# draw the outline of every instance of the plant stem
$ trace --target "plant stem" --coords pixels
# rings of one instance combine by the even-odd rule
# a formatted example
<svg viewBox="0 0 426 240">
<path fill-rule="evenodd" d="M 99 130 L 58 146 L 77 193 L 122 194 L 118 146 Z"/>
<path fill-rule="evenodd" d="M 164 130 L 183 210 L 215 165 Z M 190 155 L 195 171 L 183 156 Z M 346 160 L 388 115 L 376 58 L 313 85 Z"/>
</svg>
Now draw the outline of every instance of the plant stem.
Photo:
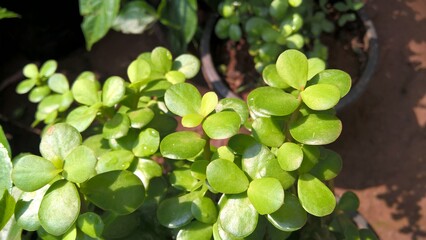
<svg viewBox="0 0 426 240">
<path fill-rule="evenodd" d="M 210 149 L 210 137 L 206 136 L 208 135 L 203 131 L 203 133 L 202 137 L 205 141 L 206 139 L 206 143 L 204 147 L 204 156 L 206 160 L 210 161 L 212 156 L 212 153 Z"/>
</svg>

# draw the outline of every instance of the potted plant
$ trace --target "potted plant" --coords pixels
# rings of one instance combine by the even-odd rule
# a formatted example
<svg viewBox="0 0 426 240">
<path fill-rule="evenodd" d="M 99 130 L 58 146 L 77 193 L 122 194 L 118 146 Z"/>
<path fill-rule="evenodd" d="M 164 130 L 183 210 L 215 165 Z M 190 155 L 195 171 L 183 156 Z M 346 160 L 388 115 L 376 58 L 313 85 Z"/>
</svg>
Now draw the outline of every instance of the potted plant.
<svg viewBox="0 0 426 240">
<path fill-rule="evenodd" d="M 128 82 L 117 76 L 109 77 L 101 84 L 90 71 L 81 73 L 71 86 L 64 74 L 56 73 L 56 61 L 46 61 L 39 70 L 35 64 L 26 65 L 23 72 L 27 79 L 18 84 L 17 91 L 22 94 L 30 92 L 30 100 L 38 102 L 36 122 L 45 124 L 39 147 L 41 154 L 27 153 L 11 154 L 5 135 L 0 130 L 0 210 L 0 236 L 4 239 L 30 238 L 35 234 L 42 239 L 313 239 L 377 239 L 370 229 L 358 229 L 352 218 L 360 202 L 352 192 L 345 193 L 337 202 L 333 192 L 332 182 L 341 170 L 343 160 L 337 153 L 324 147 L 339 137 L 343 126 L 333 109 L 341 98 L 349 92 L 351 81 L 340 70 L 324 70 L 310 64 L 305 55 L 296 50 L 288 50 L 280 54 L 276 63 L 278 67 L 268 75 L 265 86 L 257 88 L 250 93 L 246 102 L 235 98 L 220 99 L 213 91 L 201 95 L 195 86 L 184 82 L 199 71 L 200 63 L 196 57 L 185 53 L 174 59 L 167 49 L 159 47 L 150 52 L 142 54 L 128 66 Z M 183 130 L 176 130 L 179 121 Z"/>
<path fill-rule="evenodd" d="M 346 52 L 343 48 L 335 49 L 342 42 L 350 48 L 350 42 L 361 41 L 357 46 L 352 46 L 354 51 L 339 59 L 354 58 L 359 66 L 352 66 L 353 84 L 353 90 L 337 106 L 338 110 L 354 101 L 361 95 L 373 74 L 376 65 L 378 54 L 377 36 L 375 32 L 374 26 L 363 9 L 361 2 L 349 0 L 341 1 L 295 1 L 291 0 L 249 1 L 238 1 L 222 0 L 218 6 L 218 13 L 212 14 L 205 26 L 200 46 L 200 53 L 202 57 L 203 74 L 209 86 L 221 96 L 243 97 L 242 91 L 264 84 L 261 77 L 263 70 L 275 62 L 280 52 L 286 49 L 298 49 L 304 52 L 315 61 L 317 65 L 325 67 L 330 62 L 340 61 L 329 57 L 337 58 L 335 52 Z M 327 46 L 322 42 L 326 42 L 335 50 L 329 55 Z M 344 40 L 339 38 L 351 38 Z"/>
</svg>

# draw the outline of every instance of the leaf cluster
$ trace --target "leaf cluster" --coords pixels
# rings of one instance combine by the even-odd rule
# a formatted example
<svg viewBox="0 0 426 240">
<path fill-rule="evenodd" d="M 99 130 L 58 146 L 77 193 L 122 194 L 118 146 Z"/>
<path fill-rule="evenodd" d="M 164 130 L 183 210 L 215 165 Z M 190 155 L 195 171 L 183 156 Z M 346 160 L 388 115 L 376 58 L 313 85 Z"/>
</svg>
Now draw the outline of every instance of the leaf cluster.
<svg viewBox="0 0 426 240">
<path fill-rule="evenodd" d="M 55 118 L 44 130 L 40 144 L 41 157 L 30 153 L 17 155 L 11 162 L 7 147 L 0 147 L 1 171 L 0 186 L 2 191 L 0 225 L 8 234 L 10 229 L 36 231 L 40 239 L 170 239 L 283 239 L 300 236 L 303 240 L 321 236 L 325 239 L 345 239 L 355 236 L 361 239 L 374 239 L 367 230 L 358 230 L 348 216 L 358 208 L 358 199 L 351 193 L 344 195 L 338 203 L 328 184 L 339 174 L 343 161 L 337 153 L 324 147 L 338 138 L 342 129 L 341 121 L 336 117 L 333 108 L 350 90 L 351 79 L 347 73 L 333 69 L 326 70 L 323 62 L 316 58 L 308 58 L 296 49 L 282 52 L 275 63 L 267 66 L 262 73 L 267 86 L 256 88 L 248 96 L 247 101 L 228 98 L 219 100 L 215 93 L 209 91 L 203 95 L 192 85 L 184 82 L 196 75 L 200 67 L 199 61 L 193 55 L 183 54 L 174 59 L 167 49 L 159 47 L 138 57 L 128 66 L 128 81 L 116 76 L 106 79 L 103 84 L 96 80 L 93 73 L 83 72 L 68 89 L 58 80 L 50 80 L 54 74 L 39 73 L 25 76 L 43 79 L 58 89 L 71 93 L 75 107 L 64 118 Z M 214 146 L 210 144 L 214 140 L 226 140 L 222 145 Z M 177 131 L 177 120 L 184 126 L 183 130 Z M 0 136 L 1 146 L 6 146 L 5 136 Z"/>
</svg>

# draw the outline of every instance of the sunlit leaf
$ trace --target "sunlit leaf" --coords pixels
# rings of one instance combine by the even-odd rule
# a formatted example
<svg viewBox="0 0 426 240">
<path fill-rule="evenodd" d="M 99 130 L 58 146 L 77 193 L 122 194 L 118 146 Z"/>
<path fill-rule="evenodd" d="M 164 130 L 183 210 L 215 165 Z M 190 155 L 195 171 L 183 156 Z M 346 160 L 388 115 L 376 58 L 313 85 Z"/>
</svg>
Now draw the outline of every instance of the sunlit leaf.
<svg viewBox="0 0 426 240">
<path fill-rule="evenodd" d="M 212 188 L 219 192 L 230 194 L 234 194 L 243 192 L 247 190 L 249 183 L 247 178 L 242 170 L 238 168 L 236 164 L 227 160 L 219 159 L 213 161 L 207 166 L 207 170 L 206 175 L 207 175 L 207 179 Z"/>
<path fill-rule="evenodd" d="M 304 174 L 299 177 L 297 186 L 299 199 L 301 204 L 306 211 L 311 214 L 318 217 L 322 217 L 328 215 L 332 213 L 336 205 L 336 200 L 333 194 L 329 188 L 323 183 L 320 180 L 309 174 Z"/>
</svg>

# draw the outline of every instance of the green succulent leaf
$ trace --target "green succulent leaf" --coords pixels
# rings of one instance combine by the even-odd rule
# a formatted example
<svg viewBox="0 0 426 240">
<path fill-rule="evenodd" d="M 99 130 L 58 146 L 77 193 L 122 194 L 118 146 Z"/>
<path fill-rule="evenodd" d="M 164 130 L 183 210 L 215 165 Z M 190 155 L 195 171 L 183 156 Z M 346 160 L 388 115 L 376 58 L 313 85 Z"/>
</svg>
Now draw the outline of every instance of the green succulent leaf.
<svg viewBox="0 0 426 240">
<path fill-rule="evenodd" d="M 11 176 L 12 170 L 12 165 L 9 153 L 9 151 L 4 147 L 3 142 L 7 144 L 7 142 L 2 129 L 0 125 L 0 192 L 3 192 L 3 190 L 8 190 L 10 193 L 12 189 L 12 180 Z M 4 137 L 4 142 L 2 138 L 2 137 Z"/>
<path fill-rule="evenodd" d="M 210 138 L 215 139 L 225 139 L 237 134 L 240 128 L 241 119 L 239 115 L 235 112 L 231 111 L 222 111 L 224 112 L 219 112 L 209 116 L 204 121 L 202 126 L 205 132 Z"/>
<path fill-rule="evenodd" d="M 290 193 L 285 193 L 284 204 L 276 211 L 272 213 L 267 215 L 269 222 L 277 228 L 282 231 L 290 232 L 295 231 L 303 227 L 307 221 L 307 214 L 300 203 L 298 198 L 294 195 Z"/>
<path fill-rule="evenodd" d="M 248 100 L 248 105 L 249 109 L 259 116 L 283 116 L 288 115 L 295 111 L 300 104 L 296 97 L 277 88 L 271 87 L 261 87 L 251 91 L 247 98 Z"/>
<path fill-rule="evenodd" d="M 279 149 L 277 153 L 277 158 L 280 166 L 283 170 L 288 171 L 292 171 L 296 170 L 301 166 L 303 159 L 303 152 L 301 147 L 297 144 L 290 142 L 285 142 Z"/>
<path fill-rule="evenodd" d="M 59 112 L 61 112 L 66 111 L 71 105 L 74 101 L 74 100 L 71 90 L 67 91 L 61 95 L 62 98 L 59 109 L 58 108 Z"/>
<path fill-rule="evenodd" d="M 251 136 L 244 134 L 236 134 L 229 139 L 228 143 L 228 147 L 234 151 L 236 153 L 240 155 L 243 155 L 244 151 L 254 145 L 258 144 L 256 140 Z"/>
<path fill-rule="evenodd" d="M 229 194 L 235 194 L 243 192 L 247 190 L 249 182 L 243 171 L 234 163 L 227 160 L 218 159 L 211 162 L 207 167 L 206 173 L 208 182 L 214 190 L 224 193 Z"/>
<path fill-rule="evenodd" d="M 181 83 L 185 82 L 186 78 L 184 74 L 181 72 L 175 70 L 171 70 L 173 71 L 170 71 L 165 74 L 165 79 L 166 77 L 167 81 L 173 84 Z"/>
<path fill-rule="evenodd" d="M 62 170 L 56 168 L 53 163 L 41 157 L 33 155 L 28 154 L 18 158 L 14 164 L 14 167 L 12 171 L 12 179 L 15 186 L 22 190 L 26 192 L 31 192 L 41 188 L 47 184 L 55 178 Z"/>
<path fill-rule="evenodd" d="M 140 178 L 144 185 L 146 189 L 149 187 L 150 181 L 153 178 L 162 176 L 162 172 L 163 170 L 161 166 L 156 162 L 152 160 L 148 159 L 143 159 L 141 157 L 138 161 L 136 169 L 133 173 Z"/>
<path fill-rule="evenodd" d="M 104 225 L 103 221 L 100 216 L 93 212 L 87 212 L 82 214 L 78 217 L 77 224 L 78 228 L 85 234 L 92 238 L 100 238 L 102 233 L 104 229 Z"/>
<path fill-rule="evenodd" d="M 14 213 L 15 219 L 18 225 L 23 229 L 27 231 L 35 231 L 41 227 L 39 219 L 38 214 L 43 197 L 50 186 L 51 185 L 47 185 L 41 188 L 34 192 L 24 192 L 20 197 L 16 204 Z"/>
<path fill-rule="evenodd" d="M 56 73 L 49 77 L 48 81 L 48 85 L 51 90 L 57 93 L 58 93 L 62 94 L 68 91 L 69 91 L 69 84 L 67 79 L 64 74 Z"/>
<path fill-rule="evenodd" d="M 201 100 L 200 113 L 200 115 L 205 116 L 209 115 L 216 107 L 218 103 L 218 96 L 213 92 L 206 92 L 208 93 L 204 94 Z"/>
<path fill-rule="evenodd" d="M 304 174 L 299 177 L 297 188 L 300 202 L 304 209 L 309 213 L 313 215 L 318 217 L 322 217 L 328 215 L 332 213 L 336 205 L 336 200 L 333 194 L 329 188 L 323 183 L 320 180 L 309 174 Z"/>
<path fill-rule="evenodd" d="M 81 106 L 76 108 L 69 113 L 66 118 L 66 123 L 67 123 L 75 128 L 80 132 L 82 132 L 86 130 L 92 123 L 96 117 L 99 109 L 98 105 L 94 105 L 89 107 L 87 106 Z"/>
<path fill-rule="evenodd" d="M 314 110 L 327 110 L 335 106 L 338 102 L 340 98 L 340 91 L 336 86 L 328 84 L 318 84 L 307 87 L 304 91 L 301 92 L 301 96 L 304 103 L 310 108 Z"/>
<path fill-rule="evenodd" d="M 276 66 L 276 64 L 271 64 L 267 66 L 266 66 L 263 71 L 262 74 L 263 79 L 267 85 L 278 88 L 283 89 L 289 88 L 290 87 L 281 77 L 278 73 Z"/>
<path fill-rule="evenodd" d="M 130 2 L 126 2 L 115 19 L 112 26 L 114 30 L 122 32 L 126 34 L 142 34 L 146 30 L 150 28 L 150 26 L 156 22 L 157 18 L 155 9 L 148 3 L 144 1 L 134 1 Z"/>
<path fill-rule="evenodd" d="M 280 182 L 275 178 L 261 178 L 259 179 L 255 179 L 251 182 L 247 191 L 248 198 L 259 214 L 263 215 L 266 214 L 270 214 L 276 211 L 281 207 L 284 202 L 284 191 Z"/>
<path fill-rule="evenodd" d="M 283 130 L 284 126 L 284 122 L 280 119 L 275 117 L 263 118 L 265 117 L 259 117 L 254 120 L 252 124 L 252 128 L 253 136 L 261 143 L 267 146 L 272 147 L 280 147 L 284 141 L 285 137 Z"/>
<path fill-rule="evenodd" d="M 101 100 L 99 98 L 98 91 L 100 90 L 99 83 L 97 80 L 85 75 L 83 75 L 77 79 L 74 83 L 71 89 L 72 92 L 75 100 L 80 103 L 86 105 L 93 105 Z"/>
<path fill-rule="evenodd" d="M 39 217 L 41 226 L 49 233 L 55 236 L 61 235 L 67 232 L 74 224 L 80 212 L 80 197 L 75 185 L 65 180 L 59 180 L 52 184 L 45 194 L 41 203 L 38 215 Z"/>
<path fill-rule="evenodd" d="M 179 240 L 183 240 L 202 239 L 211 239 L 213 233 L 212 230 L 212 225 L 196 221 L 194 221 L 189 224 L 181 229 L 178 233 L 176 239 Z"/>
<path fill-rule="evenodd" d="M 340 172 L 342 168 L 342 159 L 339 154 L 331 150 L 326 149 L 322 149 L 318 164 L 316 164 L 312 170 L 309 172 L 313 175 L 321 180 L 325 181 L 330 180 L 336 177 Z"/>
<path fill-rule="evenodd" d="M 53 161 L 60 160 L 64 160 L 66 156 L 78 146 L 82 143 L 82 138 L 80 134 L 77 129 L 68 124 L 64 123 L 58 123 L 51 126 L 46 130 L 42 136 L 40 146 L 40 152 L 42 156 L 48 160 Z"/>
<path fill-rule="evenodd" d="M 38 77 L 39 73 L 37 65 L 33 63 L 32 63 L 25 65 L 25 67 L 23 69 L 23 75 L 28 78 L 32 79 L 36 79 Z"/>
<path fill-rule="evenodd" d="M 113 118 L 107 121 L 103 127 L 102 133 L 103 133 L 104 138 L 109 139 L 115 139 L 120 138 L 127 135 L 128 132 L 130 127 L 130 120 L 126 114 L 120 113 L 119 112 L 115 114 Z"/>
<path fill-rule="evenodd" d="M 308 61 L 308 76 L 307 80 L 309 81 L 310 80 L 316 75 L 324 70 L 325 70 L 326 66 L 324 61 L 322 59 L 318 58 L 309 58 Z"/>
<path fill-rule="evenodd" d="M 98 157 L 107 152 L 110 150 L 110 147 L 107 140 L 103 138 L 102 134 L 98 134 L 88 137 L 82 144 L 90 148 L 94 151 L 96 157 Z"/>
<path fill-rule="evenodd" d="M 290 6 L 295 7 L 297 7 L 301 5 L 303 1 L 304 0 L 288 0 L 288 1 L 290 5 Z"/>
<path fill-rule="evenodd" d="M 335 69 L 328 69 L 321 72 L 314 77 L 309 83 L 310 84 L 328 84 L 336 86 L 340 91 L 340 97 L 344 97 L 349 91 L 351 87 L 352 82 L 351 78 L 349 74 L 343 71 Z"/>
<path fill-rule="evenodd" d="M 193 177 L 199 180 L 205 180 L 206 178 L 206 172 L 207 166 L 209 163 L 209 161 L 205 160 L 196 160 L 191 166 L 191 172 Z"/>
<path fill-rule="evenodd" d="M 27 79 L 19 83 L 16 89 L 16 92 L 19 94 L 24 94 L 29 92 L 36 84 L 36 79 L 34 78 L 30 78 L 32 79 Z"/>
<path fill-rule="evenodd" d="M 171 52 L 167 49 L 163 47 L 157 47 L 152 50 L 151 55 L 151 61 L 155 69 L 163 73 L 165 73 L 171 70 L 172 66 L 172 56 Z"/>
<path fill-rule="evenodd" d="M 137 142 L 135 142 L 135 145 L 132 150 L 136 157 L 146 157 L 156 153 L 159 147 L 160 141 L 160 136 L 158 131 L 152 128 L 147 128 L 142 131 L 139 134 Z"/>
<path fill-rule="evenodd" d="M 123 171 L 112 171 L 99 174 L 93 177 L 87 181 L 81 184 L 81 192 L 92 202 L 97 206 L 102 209 L 110 211 L 118 215 L 125 215 L 133 212 L 142 205 L 145 198 L 145 189 L 143 184 L 139 178 L 131 172 L 125 170 Z"/>
<path fill-rule="evenodd" d="M 241 124 L 244 124 L 247 120 L 249 115 L 249 111 L 247 105 L 243 100 L 235 98 L 225 98 L 220 100 L 216 106 L 216 112 L 220 112 L 228 110 L 231 110 L 235 112 L 240 116 L 241 120 Z"/>
<path fill-rule="evenodd" d="M 284 18 L 288 8 L 288 1 L 284 0 L 273 0 L 269 8 L 269 14 L 276 19 L 279 20 L 283 18 Z"/>
<path fill-rule="evenodd" d="M 0 197 L 0 229 L 4 229 L 2 228 L 7 224 L 9 220 L 13 215 L 15 207 L 15 200 L 12 195 L 11 195 L 7 189 L 4 189 L 1 194 Z"/>
<path fill-rule="evenodd" d="M 131 127 L 134 128 L 138 128 L 138 129 L 142 128 L 148 124 L 153 119 L 155 114 L 154 113 L 150 108 L 142 108 L 133 111 L 127 112 L 127 116 L 129 117 L 131 123 Z"/>
<path fill-rule="evenodd" d="M 89 148 L 85 146 L 78 146 L 70 154 L 69 153 L 65 159 L 62 175 L 69 181 L 76 183 L 81 183 L 85 181 L 95 174 L 95 168 L 97 161 L 96 157 L 93 151 Z"/>
<path fill-rule="evenodd" d="M 124 81 L 121 77 L 113 76 L 114 77 L 109 77 L 105 82 L 102 91 L 102 100 L 104 105 L 108 107 L 111 107 L 118 103 L 124 97 L 125 93 L 125 85 Z"/>
<path fill-rule="evenodd" d="M 178 168 L 173 171 L 169 176 L 169 180 L 171 184 L 174 188 L 190 191 L 194 189 L 195 186 L 197 186 L 198 180 L 192 176 L 191 170 L 187 168 Z"/>
<path fill-rule="evenodd" d="M 200 69 L 201 64 L 197 57 L 194 56 L 190 54 L 183 54 L 179 56 L 173 61 L 172 69 L 181 72 L 185 75 L 186 79 L 190 79 L 196 76 Z"/>
<path fill-rule="evenodd" d="M 190 114 L 199 113 L 201 105 L 201 96 L 198 90 L 193 85 L 186 83 L 181 83 L 171 86 L 166 92 L 164 98 L 165 98 L 165 102 L 169 110 L 173 113 L 180 116 L 184 116 Z"/>
<path fill-rule="evenodd" d="M 132 62 L 129 66 L 127 70 L 127 72 L 130 82 L 135 83 L 147 84 L 146 83 L 146 81 L 149 77 L 151 73 L 151 67 L 149 63 L 145 60 L 141 58 L 138 58 Z"/>
<path fill-rule="evenodd" d="M 249 236 L 255 229 L 257 225 L 258 221 L 258 214 L 255 208 L 251 203 L 245 192 L 237 195 L 224 195 L 221 200 L 222 204 L 221 209 L 219 213 L 219 220 L 218 222 L 223 229 L 225 231 L 235 238 L 243 238 Z"/>
<path fill-rule="evenodd" d="M 89 51 L 94 43 L 95 43 L 105 36 L 113 24 L 114 20 L 118 14 L 119 10 L 120 0 L 110 0 L 106 1 L 94 0 L 80 0 L 79 3 L 80 9 L 80 13 L 84 18 L 81 27 L 83 31 L 84 36 L 86 40 L 86 47 Z"/>
<path fill-rule="evenodd" d="M 184 127 L 191 128 L 196 127 L 201 124 L 201 123 L 204 119 L 205 118 L 201 115 L 197 113 L 192 113 L 194 114 L 189 114 L 185 115 L 182 119 L 182 124 Z"/>
<path fill-rule="evenodd" d="M 127 150 L 119 149 L 120 150 L 115 150 L 107 152 L 101 155 L 98 159 L 98 161 L 96 167 L 96 171 L 98 174 L 111 171 L 120 170 L 126 170 L 131 164 L 134 159 L 134 157 L 133 153 Z"/>
<path fill-rule="evenodd" d="M 50 92 L 50 88 L 47 86 L 41 86 L 37 87 L 34 87 L 36 88 L 32 89 L 29 95 L 29 101 L 35 103 L 37 103 L 41 101 L 47 96 L 48 96 Z"/>
<path fill-rule="evenodd" d="M 253 179 L 257 179 L 261 178 L 270 177 L 278 179 L 282 185 L 283 189 L 287 189 L 293 185 L 296 179 L 295 174 L 288 172 L 282 170 L 278 162 L 273 153 L 265 146 L 261 144 L 254 144 L 244 150 L 241 163 L 243 170 Z"/>
<path fill-rule="evenodd" d="M 191 211 L 192 201 L 196 198 L 196 194 L 190 193 L 182 196 L 169 198 L 161 202 L 158 208 L 157 213 L 157 217 L 160 223 L 161 224 L 169 228 L 179 228 L 188 224 L 194 218 Z"/>
<path fill-rule="evenodd" d="M 161 141 L 160 146 L 160 151 L 163 156 L 164 157 L 172 159 L 191 159 L 197 156 L 203 149 L 206 142 L 200 135 L 194 132 L 186 131 L 176 132 L 171 134 L 167 136 Z"/>
<path fill-rule="evenodd" d="M 312 145 L 323 145 L 331 143 L 335 141 L 339 136 L 342 130 L 342 125 L 340 120 L 336 117 L 332 115 L 326 114 L 312 114 L 303 117 L 290 124 L 290 132 L 293 138 L 302 143 Z"/>
<path fill-rule="evenodd" d="M 200 197 L 202 198 L 198 198 L 193 201 L 191 207 L 191 211 L 194 217 L 199 221 L 203 223 L 210 224 L 211 224 L 215 223 L 217 219 L 218 213 L 216 205 L 211 198 L 205 197 Z"/>
<path fill-rule="evenodd" d="M 113 213 L 107 212 L 102 215 L 102 219 L 104 223 L 104 230 L 102 233 L 102 239 L 126 239 L 129 235 L 137 230 L 141 223 L 141 217 L 139 212 L 135 212 L 130 214 L 117 216 Z"/>
<path fill-rule="evenodd" d="M 54 60 L 48 60 L 41 66 L 40 71 L 40 75 L 43 76 L 48 77 L 52 76 L 55 72 L 57 68 L 57 62 Z"/>
<path fill-rule="evenodd" d="M 299 51 L 290 49 L 283 52 L 279 56 L 276 63 L 277 72 L 286 83 L 292 87 L 299 90 L 303 89 L 305 87 L 308 77 L 308 61 L 305 55 Z"/>
<path fill-rule="evenodd" d="M 360 203 L 359 199 L 355 193 L 350 191 L 348 191 L 343 194 L 340 199 L 337 206 L 338 209 L 344 211 L 348 213 L 353 213 L 357 211 L 359 207 Z"/>
</svg>

